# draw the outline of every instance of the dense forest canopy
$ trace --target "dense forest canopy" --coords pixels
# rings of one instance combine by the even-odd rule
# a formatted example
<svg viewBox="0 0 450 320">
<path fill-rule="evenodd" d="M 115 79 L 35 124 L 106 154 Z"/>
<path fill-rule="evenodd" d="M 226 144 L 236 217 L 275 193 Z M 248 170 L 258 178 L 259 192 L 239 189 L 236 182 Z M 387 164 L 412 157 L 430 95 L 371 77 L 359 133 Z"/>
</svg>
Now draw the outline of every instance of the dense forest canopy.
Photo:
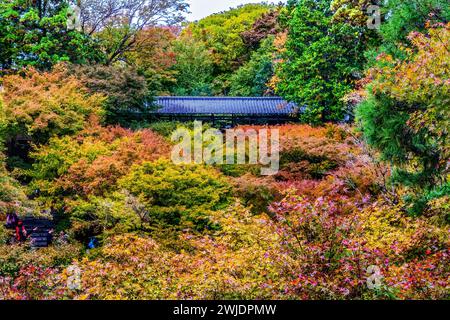
<svg viewBox="0 0 450 320">
<path fill-rule="evenodd" d="M 450 2 L 446 0 L 290 0 L 285 4 L 247 4 L 188 23 L 184 18 L 189 6 L 185 0 L 88 0 L 72 1 L 0 0 L 0 219 L 14 216 L 48 219 L 53 224 L 51 245 L 39 250 L 31 250 L 19 230 L 0 225 L 0 299 L 449 299 L 450 152 L 449 135 L 450 103 Z M 238 126 L 241 131 L 277 130 L 280 148 L 279 171 L 271 176 L 260 175 L 261 164 L 176 164 L 171 161 L 172 133 L 180 129 L 189 137 L 206 134 L 209 124 L 199 133 L 193 123 L 129 121 L 126 114 L 146 112 L 157 95 L 208 96 L 279 96 L 302 107 L 296 116 L 301 123 L 272 126 Z M 373 28 L 367 8 L 377 4 L 381 15 L 379 28 Z M 67 26 L 75 4 L 81 8 L 80 28 Z M 81 271 L 78 287 L 66 286 L 74 267 Z M 374 265 L 382 276 L 374 287 L 367 284 Z M 212 143 L 201 141 L 202 149 Z"/>
</svg>

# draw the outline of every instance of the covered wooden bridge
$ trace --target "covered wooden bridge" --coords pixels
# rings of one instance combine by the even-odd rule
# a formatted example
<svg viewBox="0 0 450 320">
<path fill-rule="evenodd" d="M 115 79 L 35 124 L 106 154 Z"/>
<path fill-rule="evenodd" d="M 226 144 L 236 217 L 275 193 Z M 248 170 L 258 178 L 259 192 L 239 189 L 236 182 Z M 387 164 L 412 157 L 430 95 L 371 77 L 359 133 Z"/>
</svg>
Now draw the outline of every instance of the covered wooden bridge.
<svg viewBox="0 0 450 320">
<path fill-rule="evenodd" d="M 192 121 L 197 120 L 211 123 L 215 125 L 223 126 L 241 124 L 273 124 L 297 121 L 297 115 L 298 107 L 294 104 L 286 101 L 278 97 L 179 97 L 170 96 L 166 97 L 157 97 L 155 103 L 157 107 L 154 111 L 148 113 L 149 120 L 184 121 Z"/>
</svg>

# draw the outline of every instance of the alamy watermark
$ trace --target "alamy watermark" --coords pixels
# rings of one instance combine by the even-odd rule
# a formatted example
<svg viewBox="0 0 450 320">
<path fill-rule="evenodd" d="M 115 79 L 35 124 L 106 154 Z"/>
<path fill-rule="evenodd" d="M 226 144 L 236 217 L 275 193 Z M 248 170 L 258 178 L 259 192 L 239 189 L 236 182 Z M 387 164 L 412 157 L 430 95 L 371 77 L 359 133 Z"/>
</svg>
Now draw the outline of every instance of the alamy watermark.
<svg viewBox="0 0 450 320">
<path fill-rule="evenodd" d="M 373 290 L 377 290 L 381 288 L 383 276 L 382 275 L 381 270 L 378 266 L 374 265 L 372 265 L 367 268 L 367 273 L 371 276 L 368 276 L 366 281 L 368 289 Z"/>
<path fill-rule="evenodd" d="M 210 129 L 204 130 L 203 125 L 201 121 L 195 121 L 193 131 L 183 127 L 181 127 L 174 131 L 171 138 L 175 145 L 170 156 L 174 164 L 214 164 L 218 165 L 227 164 L 240 164 L 261 165 L 261 175 L 273 175 L 277 173 L 279 169 L 279 129 L 271 129 L 228 129 L 223 132 L 217 129 Z"/>
<path fill-rule="evenodd" d="M 366 12 L 368 16 L 367 25 L 368 29 L 380 29 L 381 25 L 381 10 L 380 6 L 376 5 L 370 5 L 366 8 Z"/>
<path fill-rule="evenodd" d="M 78 266 L 74 265 L 70 265 L 67 269 L 67 279 L 66 284 L 68 289 L 73 290 L 81 290 L 81 270 Z"/>
<path fill-rule="evenodd" d="M 75 30 L 80 31 L 82 30 L 81 25 L 81 10 L 79 6 L 75 5 L 72 5 L 68 8 L 66 25 L 68 30 Z"/>
</svg>

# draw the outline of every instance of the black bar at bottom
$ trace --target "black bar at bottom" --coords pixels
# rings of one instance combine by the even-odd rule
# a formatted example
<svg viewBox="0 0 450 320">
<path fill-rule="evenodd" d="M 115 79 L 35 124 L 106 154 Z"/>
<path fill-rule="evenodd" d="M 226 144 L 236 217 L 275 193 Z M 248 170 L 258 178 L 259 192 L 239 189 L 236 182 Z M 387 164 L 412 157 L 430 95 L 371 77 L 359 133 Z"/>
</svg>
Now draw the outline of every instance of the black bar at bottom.
<svg viewBox="0 0 450 320">
<path fill-rule="evenodd" d="M 95 314 L 98 312 L 110 314 L 116 316 L 123 316 L 129 319 L 133 316 L 142 319 L 270 319 L 321 319 L 327 317 L 331 319 L 365 319 L 368 314 L 377 315 L 384 319 L 384 315 L 389 314 L 393 311 L 401 312 L 402 318 L 406 318 L 410 315 L 418 316 L 421 312 L 429 318 L 433 312 L 444 312 L 444 308 L 448 311 L 449 301 L 25 301 L 21 302 L 11 301 L 2 301 L 0 305 L 3 314 L 9 308 L 15 310 L 20 309 L 21 318 L 26 318 L 26 314 L 29 310 L 30 315 L 42 314 L 46 316 L 68 314 L 77 318 Z"/>
</svg>

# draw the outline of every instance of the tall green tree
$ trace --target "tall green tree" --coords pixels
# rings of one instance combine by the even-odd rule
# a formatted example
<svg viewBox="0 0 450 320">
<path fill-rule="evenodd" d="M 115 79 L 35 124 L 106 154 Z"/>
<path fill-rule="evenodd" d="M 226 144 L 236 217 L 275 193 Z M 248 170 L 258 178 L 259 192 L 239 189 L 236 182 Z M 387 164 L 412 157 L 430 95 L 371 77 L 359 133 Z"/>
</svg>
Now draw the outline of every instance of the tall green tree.
<svg viewBox="0 0 450 320">
<path fill-rule="evenodd" d="M 9 1 L 0 1 L 0 70 L 16 70 L 30 65 L 40 69 L 49 69 L 55 64 L 62 61 L 68 61 L 76 63 L 85 63 L 102 60 L 103 56 L 96 44 L 90 37 L 76 30 L 67 29 L 68 1 L 45 1 L 11 0 Z"/>
<path fill-rule="evenodd" d="M 291 10 L 287 25 L 289 32 L 282 63 L 278 64 L 277 73 L 279 80 L 276 93 L 306 108 L 301 116 L 304 121 L 315 123 L 326 121 L 338 121 L 344 119 L 346 111 L 346 106 L 342 99 L 353 87 L 356 80 L 360 77 L 366 60 L 363 54 L 369 43 L 370 35 L 366 27 L 356 26 L 343 22 L 337 22 L 333 20 L 334 13 L 331 9 L 331 0 L 301 0 L 289 2 Z"/>
<path fill-rule="evenodd" d="M 260 48 L 252 54 L 250 61 L 245 64 L 232 75 L 230 79 L 230 95 L 235 96 L 260 96 L 267 95 L 272 93 L 267 84 L 268 84 L 274 73 L 273 56 L 275 49 L 273 44 L 274 40 L 274 36 L 270 36 L 262 41 Z"/>
<path fill-rule="evenodd" d="M 211 95 L 212 91 L 213 71 L 213 61 L 210 52 L 208 51 L 203 43 L 196 40 L 188 35 L 184 35 L 175 42 L 173 48 L 175 55 L 176 62 L 173 67 L 175 74 L 176 84 L 172 87 L 171 92 L 175 95 L 181 95 L 198 96 Z"/>
</svg>

